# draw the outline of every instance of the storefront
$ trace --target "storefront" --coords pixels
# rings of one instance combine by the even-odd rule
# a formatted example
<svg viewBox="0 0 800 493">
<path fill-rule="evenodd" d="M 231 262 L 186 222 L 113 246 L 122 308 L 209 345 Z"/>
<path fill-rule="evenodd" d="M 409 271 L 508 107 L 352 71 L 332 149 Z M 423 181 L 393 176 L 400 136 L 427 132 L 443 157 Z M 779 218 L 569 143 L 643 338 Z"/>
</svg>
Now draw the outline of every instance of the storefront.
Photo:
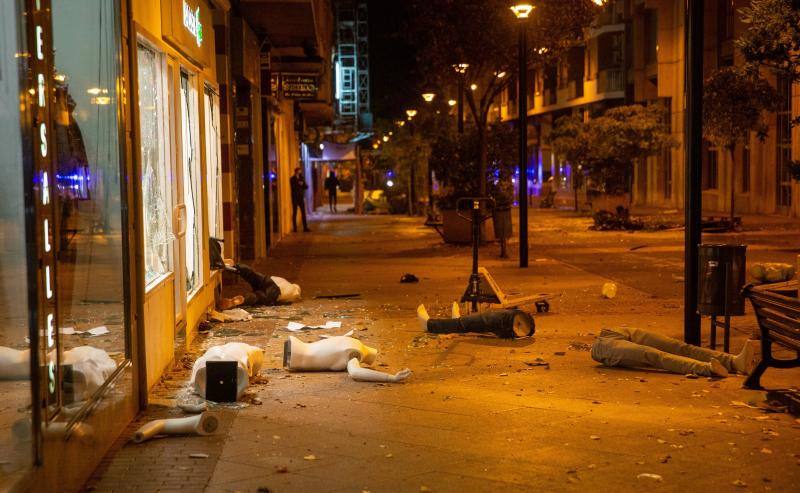
<svg viewBox="0 0 800 493">
<path fill-rule="evenodd" d="M 141 213 L 143 234 L 144 298 L 143 310 L 146 388 L 150 389 L 179 352 L 191 342 L 200 321 L 214 302 L 214 292 L 220 281 L 218 273 L 210 269 L 208 246 L 210 237 L 222 238 L 222 207 L 219 90 L 216 75 L 213 10 L 229 8 L 221 2 L 210 3 L 205 0 L 132 0 L 132 37 L 135 48 L 131 53 L 134 94 L 133 126 L 139 130 L 134 143 L 138 158 L 141 188 Z"/>
<path fill-rule="evenodd" d="M 0 452 L 0 490 L 67 491 L 77 489 L 137 410 L 136 346 L 134 342 L 135 261 L 129 253 L 133 244 L 128 214 L 130 165 L 126 145 L 122 21 L 121 3 L 102 0 L 11 0 L 0 3 L 0 153 L 0 303 Z"/>
</svg>

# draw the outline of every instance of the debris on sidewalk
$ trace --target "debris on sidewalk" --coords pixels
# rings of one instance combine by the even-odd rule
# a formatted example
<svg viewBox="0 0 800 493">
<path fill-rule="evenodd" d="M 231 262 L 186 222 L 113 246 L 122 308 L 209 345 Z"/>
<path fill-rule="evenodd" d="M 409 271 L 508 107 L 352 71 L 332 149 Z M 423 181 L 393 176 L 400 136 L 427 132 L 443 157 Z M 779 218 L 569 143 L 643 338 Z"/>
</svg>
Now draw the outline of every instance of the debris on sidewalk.
<svg viewBox="0 0 800 493">
<path fill-rule="evenodd" d="M 328 329 L 341 328 L 342 322 L 338 321 L 328 321 L 324 324 L 320 325 L 307 325 L 302 323 L 294 322 L 290 321 L 285 328 L 289 331 L 294 332 L 298 332 L 306 330 L 324 329 Z"/>
<path fill-rule="evenodd" d="M 191 458 L 200 459 L 204 459 L 209 458 L 209 455 L 204 453 L 192 453 L 188 455 Z"/>
<path fill-rule="evenodd" d="M 612 299 L 616 297 L 617 293 L 617 285 L 612 282 L 607 282 L 602 285 L 601 292 L 602 296 L 607 299 Z"/>
<path fill-rule="evenodd" d="M 541 358 L 537 357 L 534 361 L 528 362 L 526 360 L 525 364 L 528 366 L 534 367 L 541 366 L 545 367 L 545 369 L 550 370 L 550 363 Z"/>
<path fill-rule="evenodd" d="M 252 320 L 252 315 L 244 309 L 238 308 L 234 308 L 229 310 L 225 310 L 221 312 L 224 317 L 226 322 L 229 321 L 233 322 L 246 321 Z"/>
<path fill-rule="evenodd" d="M 417 283 L 419 282 L 419 278 L 413 274 L 409 273 L 404 273 L 406 274 L 403 274 L 400 280 L 401 283 Z"/>
<path fill-rule="evenodd" d="M 347 299 L 360 297 L 362 295 L 359 293 L 348 293 L 344 294 L 321 295 L 314 296 L 314 299 Z"/>
<path fill-rule="evenodd" d="M 591 349 L 591 344 L 575 341 L 571 341 L 568 347 L 568 349 L 576 351 L 590 351 Z"/>
<path fill-rule="evenodd" d="M 664 478 L 660 475 L 652 473 L 642 473 L 638 475 L 637 474 L 637 479 L 649 479 L 658 482 L 662 482 Z"/>
</svg>

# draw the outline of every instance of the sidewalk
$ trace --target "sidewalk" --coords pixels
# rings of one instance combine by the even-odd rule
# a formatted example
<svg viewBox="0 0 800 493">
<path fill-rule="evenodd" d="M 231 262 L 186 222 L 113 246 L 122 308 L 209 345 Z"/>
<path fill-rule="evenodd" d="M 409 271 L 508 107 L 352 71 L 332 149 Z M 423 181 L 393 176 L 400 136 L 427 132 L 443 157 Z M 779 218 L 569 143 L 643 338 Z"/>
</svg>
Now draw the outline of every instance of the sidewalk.
<svg viewBox="0 0 800 493">
<path fill-rule="evenodd" d="M 493 246 L 481 251 L 482 262 L 507 291 L 556 293 L 550 314 L 537 317 L 537 335 L 531 340 L 508 341 L 471 337 L 426 337 L 414 317 L 417 304 L 425 303 L 432 315 L 445 316 L 450 304 L 466 287 L 470 264 L 470 249 L 443 245 L 436 233 L 420 225 L 420 219 L 391 216 L 357 218 L 343 214 L 312 224 L 313 234 L 290 236 L 259 268 L 301 284 L 305 301 L 263 311 L 267 317 L 218 327 L 212 335 L 197 341 L 190 358 L 209 346 L 238 340 L 267 348 L 263 383 L 252 386 L 244 405 L 220 410 L 224 426 L 212 437 L 171 437 L 136 445 L 126 443 L 137 426 L 149 418 L 181 414 L 173 409 L 175 394 L 186 381 L 191 360 L 180 362 L 156 392 L 156 404 L 125 432 L 88 484 L 87 491 L 333 492 L 662 491 L 795 491 L 800 483 L 800 423 L 787 414 L 767 414 L 747 406 L 762 403 L 765 393 L 741 389 L 742 377 L 719 380 L 602 367 L 593 362 L 586 350 L 601 327 L 626 323 L 680 337 L 682 311 L 674 298 L 654 295 L 645 288 L 622 283 L 614 300 L 601 299 L 599 289 L 608 278 L 559 259 L 554 245 L 599 240 L 599 251 L 623 235 L 588 234 L 555 215 L 560 233 L 548 222 L 532 235 L 531 267 L 522 272 L 513 261 L 499 262 Z M 408 366 L 415 373 L 405 385 L 356 383 L 343 373 L 289 374 L 280 367 L 287 320 L 311 323 L 342 320 L 341 334 L 351 329 L 367 344 L 380 349 L 376 369 L 393 372 Z M 797 386 L 799 371 L 768 370 L 763 382 L 768 387 Z M 731 347 L 737 352 L 754 320 L 741 321 Z M 360 293 L 356 300 L 316 300 L 314 295 Z M 420 284 L 399 284 L 402 273 L 417 274 Z M 652 278 L 663 266 L 647 264 Z M 208 454 L 208 458 L 190 459 L 192 453 Z M 532 366 L 539 357 L 550 366 Z M 316 333 L 302 338 L 315 341 Z"/>
</svg>

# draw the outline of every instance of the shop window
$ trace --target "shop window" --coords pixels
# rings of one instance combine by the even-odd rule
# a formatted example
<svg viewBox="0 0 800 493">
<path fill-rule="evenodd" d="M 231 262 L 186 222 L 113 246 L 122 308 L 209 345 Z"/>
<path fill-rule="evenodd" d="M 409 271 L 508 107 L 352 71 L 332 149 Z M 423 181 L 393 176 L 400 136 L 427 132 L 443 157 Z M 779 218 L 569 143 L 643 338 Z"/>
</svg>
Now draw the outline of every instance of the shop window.
<svg viewBox="0 0 800 493">
<path fill-rule="evenodd" d="M 139 120 L 141 140 L 142 194 L 143 207 L 144 261 L 145 281 L 148 289 L 156 286 L 161 279 L 172 270 L 172 252 L 173 238 L 170 220 L 172 216 L 172 202 L 170 180 L 168 125 L 166 118 L 168 103 L 168 99 L 165 88 L 165 71 L 163 55 L 141 44 L 138 47 Z"/>
<path fill-rule="evenodd" d="M 644 27 L 645 49 L 645 64 L 657 63 L 658 45 L 658 9 L 645 9 L 644 16 Z"/>
<path fill-rule="evenodd" d="M 14 55 L 21 51 L 17 44 L 20 16 L 14 2 L 0 2 L 0 150 L 0 195 L 2 199 L 0 203 L 0 392 L 4 402 L 0 410 L 0 457 L 3 463 L 0 470 L 0 491 L 12 490 L 12 479 L 32 464 L 32 441 L 19 442 L 18 435 L 31 435 L 30 412 L 31 403 L 28 305 L 27 264 L 24 191 L 25 187 L 23 152 L 19 105 L 22 89 L 20 59 Z"/>
<path fill-rule="evenodd" d="M 209 236 L 216 238 L 223 239 L 222 198 L 222 180 L 220 131 L 219 96 L 208 87 L 204 95 L 206 154 L 207 158 L 206 169 L 208 205 L 208 218 Z"/>
<path fill-rule="evenodd" d="M 185 207 L 185 260 L 186 288 L 187 296 L 191 297 L 202 285 L 202 257 L 203 249 L 201 183 L 201 175 L 199 146 L 198 95 L 195 78 L 182 71 L 180 77 L 181 132 L 182 142 L 182 149 L 183 203 Z"/>
<path fill-rule="evenodd" d="M 52 8 L 55 84 L 53 113 L 56 168 L 54 184 L 59 228 L 53 239 L 57 258 L 56 279 L 59 332 L 59 374 L 61 393 L 58 404 L 65 407 L 80 404 L 91 397 L 129 354 L 126 334 L 124 238 L 122 215 L 121 170 L 118 83 L 120 75 L 119 58 L 120 21 L 117 2 L 102 0 L 52 0 Z"/>
</svg>

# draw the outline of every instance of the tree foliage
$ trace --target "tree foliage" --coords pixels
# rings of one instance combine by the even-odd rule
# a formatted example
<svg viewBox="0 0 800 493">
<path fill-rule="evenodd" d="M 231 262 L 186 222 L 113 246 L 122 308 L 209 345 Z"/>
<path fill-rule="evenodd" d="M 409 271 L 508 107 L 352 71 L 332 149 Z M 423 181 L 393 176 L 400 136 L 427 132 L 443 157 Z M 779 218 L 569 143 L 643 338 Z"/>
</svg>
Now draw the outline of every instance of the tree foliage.
<svg viewBox="0 0 800 493">
<path fill-rule="evenodd" d="M 760 67 L 767 67 L 787 77 L 796 82 L 800 82 L 800 3 L 796 0 L 751 0 L 749 6 L 741 10 L 743 22 L 747 28 L 736 41 L 736 45 L 748 63 Z"/>
<path fill-rule="evenodd" d="M 409 40 L 417 47 L 418 61 L 421 73 L 428 73 L 428 80 L 422 82 L 440 87 L 456 87 L 459 76 L 453 68 L 454 64 L 467 63 L 469 67 L 464 75 L 466 87 L 465 100 L 477 128 L 478 160 L 476 164 L 481 170 L 478 175 L 485 174 L 488 164 L 487 130 L 489 112 L 496 99 L 518 70 L 517 42 L 518 22 L 509 8 L 508 0 L 412 0 L 415 14 L 412 25 L 408 28 Z M 554 62 L 569 48 L 585 41 L 586 28 L 590 26 L 600 9 L 592 0 L 538 0 L 535 9 L 526 23 L 529 49 L 528 59 L 530 66 L 539 66 Z M 482 193 L 486 182 L 479 182 L 478 188 Z M 473 84 L 477 85 L 475 91 L 468 88 Z"/>
<path fill-rule="evenodd" d="M 755 132 L 762 139 L 766 136 L 767 126 L 763 118 L 764 112 L 774 111 L 780 99 L 774 88 L 756 72 L 743 70 L 735 67 L 727 67 L 714 72 L 704 83 L 703 106 L 703 137 L 718 146 L 732 151 L 737 144 L 747 142 L 751 132 Z"/>
<path fill-rule="evenodd" d="M 575 165 L 580 165 L 599 190 L 609 193 L 616 193 L 627 191 L 631 168 L 634 161 L 655 154 L 676 144 L 664 119 L 665 113 L 664 108 L 659 105 L 628 105 L 609 109 L 601 116 L 585 122 L 574 116 L 560 117 L 555 123 L 547 139 L 557 156 Z"/>
<path fill-rule="evenodd" d="M 478 186 L 479 170 L 478 163 L 479 157 L 477 129 L 469 129 L 465 134 L 459 134 L 453 131 L 439 134 L 437 138 L 432 142 L 429 162 L 442 186 L 438 199 L 441 208 L 454 208 L 458 199 L 477 196 L 479 192 Z M 506 124 L 498 124 L 487 127 L 487 153 L 489 164 L 484 181 L 489 183 L 489 195 L 499 202 L 504 202 L 508 199 L 506 191 L 499 183 L 501 177 L 509 180 L 516 165 L 516 133 Z"/>
</svg>

